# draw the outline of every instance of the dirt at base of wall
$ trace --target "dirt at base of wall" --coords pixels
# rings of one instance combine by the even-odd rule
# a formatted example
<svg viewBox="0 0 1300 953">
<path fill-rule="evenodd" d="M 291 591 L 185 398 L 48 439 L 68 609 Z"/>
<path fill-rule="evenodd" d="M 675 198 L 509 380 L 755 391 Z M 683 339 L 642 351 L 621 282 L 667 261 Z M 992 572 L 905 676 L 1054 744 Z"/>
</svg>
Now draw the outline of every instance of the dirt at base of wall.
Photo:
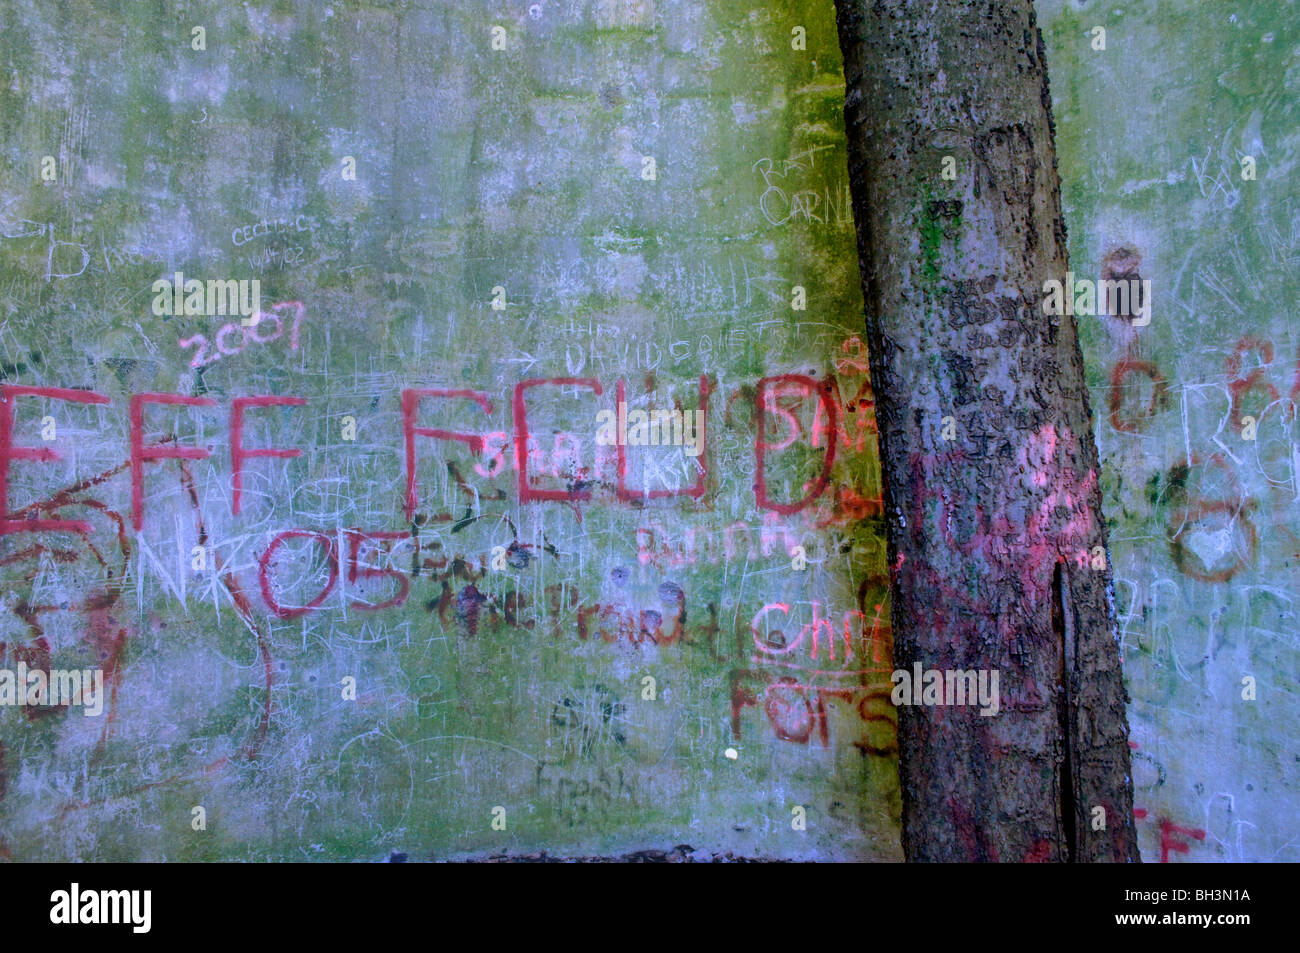
<svg viewBox="0 0 1300 953">
<path fill-rule="evenodd" d="M 687 845 L 679 845 L 667 850 L 648 849 L 619 855 L 597 856 L 574 856 L 552 855 L 545 851 L 519 854 L 502 853 L 479 857 L 463 858 L 450 862 L 461 863 L 791 863 L 796 862 L 786 858 L 737 856 L 731 850 L 716 854 L 706 849 L 697 849 Z M 405 853 L 395 852 L 387 860 L 391 863 L 409 862 L 409 857 Z"/>
</svg>

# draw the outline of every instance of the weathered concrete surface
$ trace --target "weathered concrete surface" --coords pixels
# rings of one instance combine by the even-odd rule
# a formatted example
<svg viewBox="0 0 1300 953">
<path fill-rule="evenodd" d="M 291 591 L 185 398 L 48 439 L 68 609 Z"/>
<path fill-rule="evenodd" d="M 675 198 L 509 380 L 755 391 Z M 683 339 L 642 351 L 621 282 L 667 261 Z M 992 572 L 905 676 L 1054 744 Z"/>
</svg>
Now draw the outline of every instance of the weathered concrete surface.
<svg viewBox="0 0 1300 953">
<path fill-rule="evenodd" d="M 1081 278 L 1135 273 L 1153 281 L 1151 324 L 1135 330 L 1107 317 L 1080 321 L 1092 387 L 1130 706 L 1139 840 L 1146 861 L 1295 860 L 1300 806 L 1296 700 L 1300 471 L 1294 416 L 1300 337 L 1294 315 L 1300 287 L 1295 267 L 1300 228 L 1295 169 L 1300 147 L 1300 10 L 1292 3 L 1205 5 L 1159 1 L 1106 6 L 1048 1 L 1038 6 L 1047 41 L 1072 265 Z M 1249 154 L 1258 166 L 1255 180 L 1243 180 L 1241 159 Z M 1093 26 L 1106 28 L 1106 50 L 1093 50 Z M 1256 440 L 1243 439 L 1243 417 L 1257 419 Z M 1247 676 L 1256 680 L 1256 700 L 1243 700 Z"/>
<path fill-rule="evenodd" d="M 879 488 L 845 168 L 841 69 L 830 3 L 635 1 L 460 3 L 200 4 L 180 20 L 163 5 L 7 4 L 0 11 L 0 356 L 4 384 L 93 389 L 108 405 L 17 396 L 16 446 L 49 446 L 62 460 L 11 462 L 8 507 L 13 517 L 88 520 L 89 535 L 50 530 L 0 536 L 0 664 L 103 665 L 115 693 L 101 718 L 0 709 L 0 855 L 17 860 L 308 859 L 621 854 L 688 843 L 722 855 L 836 859 L 898 859 L 898 805 Z M 1157 306 L 1137 345 L 1167 380 L 1168 407 L 1122 432 L 1108 421 L 1111 371 L 1127 348 L 1083 320 L 1123 628 L 1143 854 L 1149 860 L 1295 859 L 1295 440 L 1262 381 L 1290 394 L 1293 368 L 1296 16 L 1287 4 L 1265 2 L 1211 16 L 1200 5 L 1138 4 L 1106 13 L 1107 51 L 1089 49 L 1090 8 L 1043 3 L 1072 262 L 1093 274 L 1114 242 L 1137 242 Z M 700 498 L 619 498 L 615 448 L 595 446 L 596 410 L 614 408 L 620 379 L 631 406 L 698 405 L 701 374 L 709 392 Z M 289 301 L 245 336 L 237 317 L 156 317 L 151 284 L 180 270 L 190 277 L 260 279 L 264 309 Z M 145 409 L 142 442 L 211 447 L 210 459 L 143 463 L 142 530 L 132 529 L 129 398 L 148 391 L 209 397 L 213 406 Z M 485 400 L 425 397 L 414 426 L 487 434 L 485 450 L 417 434 L 416 504 L 408 520 L 401 391 L 471 389 Z M 253 395 L 301 396 L 306 404 L 247 410 L 246 445 L 301 449 L 299 458 L 245 460 L 242 513 L 232 512 L 231 401 Z M 1272 361 L 1241 402 L 1261 423 L 1248 446 L 1227 422 L 1234 372 L 1225 363 L 1244 334 L 1272 341 Z M 627 486 L 687 490 L 699 472 L 680 448 L 627 448 Z M 603 390 L 538 385 L 526 390 L 527 452 L 513 455 L 515 385 L 540 378 L 596 378 Z M 590 501 L 521 500 L 519 463 L 537 490 L 591 492 Z M 410 538 L 369 543 L 351 574 L 352 528 Z M 1236 152 L 1258 143 L 1259 179 L 1240 182 Z M 286 618 L 329 584 L 333 541 L 338 575 L 319 607 Z M 755 491 L 761 402 L 766 504 Z M 1120 424 L 1147 399 L 1120 391 Z M 1168 529 L 1181 509 L 1193 518 L 1171 549 Z M 1258 700 L 1239 702 L 1242 674 L 1258 679 Z M 1262 351 L 1245 351 L 1235 376 L 1250 378 Z M 824 484 L 818 479 L 832 430 L 838 446 Z M 219 570 L 191 568 L 196 544 Z M 793 285 L 807 289 L 807 311 L 792 309 Z M 41 180 L 43 156 L 55 157 L 56 182 Z M 816 382 L 835 381 L 819 416 Z M 192 27 L 206 28 L 206 50 L 191 49 Z M 1231 564 L 1254 530 L 1248 565 Z"/>
<path fill-rule="evenodd" d="M 39 445 L 42 416 L 56 418 L 58 464 L 13 463 L 11 509 L 44 499 L 128 460 L 131 393 L 201 394 L 213 407 L 146 409 L 143 442 L 212 446 L 211 459 L 144 463 L 142 530 L 132 531 L 129 471 L 72 494 L 65 519 L 95 506 L 91 541 L 56 532 L 4 536 L 7 658 L 44 640 L 57 664 L 109 651 L 117 693 L 104 718 L 0 712 L 8 790 L 0 804 L 4 852 L 15 859 L 382 858 L 395 849 L 416 858 L 508 851 L 606 855 L 685 842 L 754 857 L 896 858 L 898 809 L 882 548 L 872 522 L 878 494 L 841 119 L 842 77 L 829 5 L 545 0 L 486 9 L 471 2 L 214 5 L 182 20 L 133 4 L 108 17 L 86 6 L 7 5 L 3 18 L 5 380 L 92 389 L 112 399 L 103 408 L 18 396 L 17 445 Z M 615 448 L 595 446 L 597 410 L 614 408 L 620 380 L 630 407 L 698 407 L 701 376 L 708 394 L 702 496 L 644 500 L 638 490 L 690 489 L 700 472 L 682 448 L 627 448 L 626 499 L 620 499 Z M 262 297 L 285 305 L 278 339 L 246 342 L 237 317 L 155 317 L 151 282 L 179 270 L 194 278 L 260 278 Z M 476 399 L 425 397 L 416 426 L 487 434 L 485 451 L 417 434 L 416 505 L 407 519 L 402 389 L 472 389 Z M 232 512 L 230 402 L 248 395 L 302 396 L 305 405 L 248 409 L 246 445 L 302 449 L 300 458 L 247 460 L 241 514 Z M 401 605 L 366 608 L 399 597 L 405 582 L 350 573 L 351 527 L 410 538 L 367 543 L 359 566 L 396 566 L 410 584 Z M 512 451 L 517 383 L 544 378 L 595 378 L 602 388 L 538 386 L 525 390 L 528 441 L 521 461 Z M 768 402 L 766 433 L 766 507 L 756 497 L 756 400 Z M 519 463 L 540 492 L 590 491 L 589 502 L 520 500 Z M 816 478 L 838 429 L 831 473 L 798 513 L 782 514 Z M 833 379 L 825 410 L 803 378 L 757 384 L 780 373 Z M 191 549 L 205 540 L 218 571 L 191 569 Z M 58 159 L 57 182 L 40 181 L 43 154 Z M 261 590 L 278 606 L 320 606 L 283 619 Z M 190 48 L 196 25 L 206 27 L 206 51 Z M 280 531 L 324 533 L 285 539 L 263 559 Z M 191 829 L 197 805 L 206 808 L 207 830 Z M 331 588 L 330 540 L 340 567 Z"/>
</svg>

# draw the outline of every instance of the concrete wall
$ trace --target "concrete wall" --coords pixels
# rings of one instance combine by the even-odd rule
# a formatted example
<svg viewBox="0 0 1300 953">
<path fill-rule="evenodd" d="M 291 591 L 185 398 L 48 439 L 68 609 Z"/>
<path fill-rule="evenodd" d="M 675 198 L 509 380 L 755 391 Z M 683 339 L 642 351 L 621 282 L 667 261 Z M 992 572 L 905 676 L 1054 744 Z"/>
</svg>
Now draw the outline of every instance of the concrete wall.
<svg viewBox="0 0 1300 953">
<path fill-rule="evenodd" d="M 1151 324 L 1136 331 L 1106 317 L 1082 324 L 1104 480 L 1130 708 L 1140 843 L 1145 861 L 1296 861 L 1298 798 L 1296 598 L 1300 593 L 1300 458 L 1293 400 L 1300 391 L 1300 329 L 1295 318 L 1300 219 L 1295 173 L 1300 146 L 1296 101 L 1300 80 L 1300 12 L 1291 2 L 1220 5 L 1146 1 L 1112 9 L 1099 3 L 1040 3 L 1049 55 L 1072 265 L 1082 278 L 1130 272 L 1152 280 Z M 1105 27 L 1106 50 L 1093 50 L 1093 27 Z"/>
<path fill-rule="evenodd" d="M 829 859 L 899 859 L 894 717 L 879 486 L 842 126 L 843 79 L 830 4 L 597 0 L 457 3 L 196 4 L 180 19 L 167 5 L 11 4 L 0 15 L 7 83 L 0 90 L 0 354 L 4 384 L 91 390 L 106 404 L 11 393 L 15 445 L 54 449 L 58 461 L 12 460 L 8 488 L 11 518 L 85 521 L 84 530 L 18 527 L 0 538 L 2 666 L 102 667 L 111 696 L 101 717 L 0 708 L 0 854 L 18 860 L 441 858 L 501 851 L 606 853 L 686 843 L 709 851 Z M 1294 859 L 1294 580 L 1297 455 L 1284 410 L 1295 372 L 1288 306 L 1294 299 L 1295 15 L 1285 4 L 1258 3 L 1234 21 L 1170 4 L 1137 4 L 1120 13 L 1043 3 L 1074 267 L 1092 276 L 1115 247 L 1134 245 L 1156 294 L 1152 322 L 1132 341 L 1085 321 L 1132 708 L 1145 859 Z M 599 410 L 615 411 L 621 384 L 629 410 L 705 408 L 706 448 L 598 446 Z M 153 282 L 179 271 L 198 279 L 259 279 L 264 317 L 155 315 Z M 147 392 L 189 395 L 211 404 L 142 408 L 140 443 L 209 450 L 203 459 L 143 461 L 133 480 L 130 399 Z M 303 400 L 242 410 L 245 447 L 298 448 L 300 457 L 243 459 L 241 512 L 233 505 L 232 406 L 249 395 Z M 1245 442 L 1233 422 L 1232 394 L 1259 434 Z M 1258 158 L 1257 179 L 1240 181 L 1238 152 Z M 1091 49 L 1092 21 L 1107 26 L 1107 50 Z M 1257 678 L 1257 700 L 1240 701 L 1243 675 Z M 418 431 L 481 435 L 483 446 Z M 1165 380 L 1149 416 L 1150 374 Z"/>
</svg>

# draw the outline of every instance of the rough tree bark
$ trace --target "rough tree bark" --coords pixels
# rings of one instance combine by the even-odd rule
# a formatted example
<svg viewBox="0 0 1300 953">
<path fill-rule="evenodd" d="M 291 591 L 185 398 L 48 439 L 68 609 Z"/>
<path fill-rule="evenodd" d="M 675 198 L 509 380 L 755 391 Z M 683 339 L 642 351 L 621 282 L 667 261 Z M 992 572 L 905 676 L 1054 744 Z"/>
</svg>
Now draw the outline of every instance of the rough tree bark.
<svg viewBox="0 0 1300 953">
<path fill-rule="evenodd" d="M 850 170 L 884 473 L 896 668 L 998 670 L 1002 710 L 988 718 L 973 707 L 916 705 L 899 709 L 904 852 L 910 861 L 1136 861 L 1128 735 L 1092 422 L 1075 320 L 1043 313 L 1043 281 L 1064 278 L 1068 265 L 1043 45 L 1030 0 L 835 0 L 845 66 Z"/>
</svg>

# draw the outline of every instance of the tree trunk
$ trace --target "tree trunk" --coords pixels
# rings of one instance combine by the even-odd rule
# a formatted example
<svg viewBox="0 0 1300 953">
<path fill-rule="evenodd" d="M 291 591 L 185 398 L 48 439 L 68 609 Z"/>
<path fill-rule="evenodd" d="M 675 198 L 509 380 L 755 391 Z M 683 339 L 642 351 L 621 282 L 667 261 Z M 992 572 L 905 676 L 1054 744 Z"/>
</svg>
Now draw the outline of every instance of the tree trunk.
<svg viewBox="0 0 1300 953">
<path fill-rule="evenodd" d="M 847 85 L 846 111 L 851 179 L 884 473 L 896 669 L 997 671 L 1001 706 L 996 716 L 950 704 L 909 704 L 898 709 L 904 852 L 914 861 L 1136 861 L 1128 734 L 1092 422 L 1075 322 L 1071 316 L 1044 313 L 1044 281 L 1065 280 L 1068 265 L 1043 46 L 1030 0 L 835 0 Z"/>
</svg>

